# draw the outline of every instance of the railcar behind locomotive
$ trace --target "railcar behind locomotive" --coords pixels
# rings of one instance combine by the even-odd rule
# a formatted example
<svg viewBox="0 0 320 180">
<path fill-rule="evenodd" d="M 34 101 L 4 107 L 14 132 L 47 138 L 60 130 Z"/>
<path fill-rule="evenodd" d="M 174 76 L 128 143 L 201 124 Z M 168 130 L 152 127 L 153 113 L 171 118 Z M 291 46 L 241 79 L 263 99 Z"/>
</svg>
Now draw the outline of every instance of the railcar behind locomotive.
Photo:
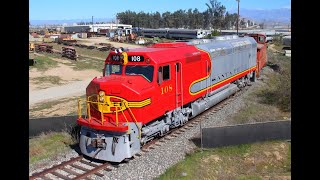
<svg viewBox="0 0 320 180">
<path fill-rule="evenodd" d="M 196 39 L 184 42 L 162 43 L 155 44 L 149 47 L 133 49 L 122 51 L 111 52 L 106 59 L 102 77 L 94 77 L 86 89 L 87 100 L 79 100 L 79 117 L 76 122 L 81 126 L 79 146 L 83 154 L 101 160 L 116 162 L 120 162 L 127 158 L 131 158 L 134 154 L 138 153 L 143 145 L 154 138 L 165 135 L 171 129 L 182 125 L 192 118 L 233 94 L 241 88 L 255 81 L 258 72 L 257 61 L 257 43 L 254 38 L 249 36 L 240 37 L 235 36 L 219 36 L 214 39 Z M 81 104 L 84 101 L 86 105 L 86 118 L 81 115 Z M 261 36 L 265 39 L 265 35 L 256 35 Z M 265 45 L 265 41 L 259 43 Z"/>
<path fill-rule="evenodd" d="M 174 39 L 199 39 L 204 38 L 207 34 L 208 33 L 204 30 L 196 29 L 141 29 L 140 31 L 142 36 L 147 37 L 156 37 Z"/>
</svg>

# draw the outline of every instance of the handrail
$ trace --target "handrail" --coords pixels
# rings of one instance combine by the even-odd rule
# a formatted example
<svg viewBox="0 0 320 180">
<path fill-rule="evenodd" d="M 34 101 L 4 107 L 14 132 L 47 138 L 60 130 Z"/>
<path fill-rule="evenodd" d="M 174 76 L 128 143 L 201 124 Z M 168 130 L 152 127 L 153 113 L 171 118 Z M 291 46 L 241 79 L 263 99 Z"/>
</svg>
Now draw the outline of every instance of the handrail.
<svg viewBox="0 0 320 180">
<path fill-rule="evenodd" d="M 138 123 L 135 117 L 130 108 L 130 107 L 127 106 L 128 109 L 134 120 L 136 125 L 139 130 L 139 138 L 141 138 L 141 127 L 139 127 Z"/>
<path fill-rule="evenodd" d="M 94 101 L 90 101 L 88 96 L 88 100 L 86 100 L 78 99 L 78 117 L 80 118 L 82 117 L 82 113 L 81 108 L 82 110 L 81 103 L 81 102 L 85 101 L 87 105 L 88 118 L 89 122 L 90 123 L 91 123 L 91 119 L 90 104 L 104 105 L 108 105 L 108 103 L 98 102 Z M 130 133 L 130 124 L 125 114 L 124 115 L 124 110 L 117 106 L 115 106 L 115 111 L 112 111 L 116 113 L 116 126 L 119 126 L 119 117 L 118 113 L 120 112 L 122 113 L 124 118 L 128 124 L 129 127 L 128 134 Z M 141 138 L 141 127 L 139 127 L 137 120 L 133 113 L 131 109 L 126 102 L 125 104 L 124 102 L 124 106 L 128 109 L 130 114 L 132 117 L 134 121 L 134 122 L 139 130 L 139 138 Z M 104 118 L 104 114 L 102 110 L 101 113 L 101 124 L 102 124 L 106 121 Z M 121 105 L 122 102 L 112 102 L 118 105 Z M 119 108 L 121 109 L 118 109 Z"/>
<path fill-rule="evenodd" d="M 122 112 L 123 115 L 125 119 L 128 124 L 128 134 L 130 134 L 130 124 L 123 111 L 119 111 Z"/>
</svg>

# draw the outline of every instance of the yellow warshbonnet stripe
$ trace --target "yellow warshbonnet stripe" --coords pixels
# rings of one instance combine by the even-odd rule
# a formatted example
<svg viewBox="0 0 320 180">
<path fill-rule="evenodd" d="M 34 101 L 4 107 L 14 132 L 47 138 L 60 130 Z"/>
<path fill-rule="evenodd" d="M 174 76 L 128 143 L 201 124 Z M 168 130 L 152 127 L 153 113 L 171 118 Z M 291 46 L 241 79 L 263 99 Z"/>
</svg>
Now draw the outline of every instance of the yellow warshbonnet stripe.
<svg viewBox="0 0 320 180">
<path fill-rule="evenodd" d="M 211 74 L 212 70 L 212 65 L 211 65 L 210 66 L 210 73 L 206 76 L 200 79 L 194 81 L 190 84 L 189 88 L 189 92 L 192 96 L 193 95 L 200 93 L 201 92 L 192 93 L 191 90 L 192 85 L 203 80 L 208 78 Z M 198 50 L 204 52 L 208 54 L 209 58 L 209 63 L 211 64 L 211 60 L 211 58 L 210 53 L 209 53 L 206 51 L 199 48 L 195 46 Z"/>
<path fill-rule="evenodd" d="M 117 107 L 117 112 L 123 111 L 128 108 L 140 108 L 148 105 L 151 104 L 151 99 L 149 98 L 139 102 L 130 102 L 120 97 L 114 96 L 104 96 L 105 101 L 103 102 L 105 103 L 98 103 L 98 109 L 100 112 L 107 113 L 111 113 L 115 112 L 115 110 L 111 110 L 111 108 L 116 107 Z M 111 98 L 117 99 L 121 101 L 122 102 L 113 102 L 112 103 Z"/>
</svg>

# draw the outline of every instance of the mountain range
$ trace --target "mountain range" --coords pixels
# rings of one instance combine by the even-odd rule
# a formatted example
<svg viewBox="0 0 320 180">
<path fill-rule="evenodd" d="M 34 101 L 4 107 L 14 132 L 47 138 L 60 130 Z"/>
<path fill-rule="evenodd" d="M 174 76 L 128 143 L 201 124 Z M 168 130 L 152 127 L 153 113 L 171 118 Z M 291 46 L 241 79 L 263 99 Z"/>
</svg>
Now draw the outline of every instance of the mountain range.
<svg viewBox="0 0 320 180">
<path fill-rule="evenodd" d="M 291 9 L 287 8 L 281 8 L 279 9 L 260 10 L 258 9 L 240 9 L 239 11 L 240 17 L 247 18 L 261 23 L 262 22 L 268 23 L 269 22 L 276 22 L 280 23 L 289 24 L 291 20 Z M 231 13 L 237 13 L 237 9 L 235 9 L 228 11 Z"/>
</svg>

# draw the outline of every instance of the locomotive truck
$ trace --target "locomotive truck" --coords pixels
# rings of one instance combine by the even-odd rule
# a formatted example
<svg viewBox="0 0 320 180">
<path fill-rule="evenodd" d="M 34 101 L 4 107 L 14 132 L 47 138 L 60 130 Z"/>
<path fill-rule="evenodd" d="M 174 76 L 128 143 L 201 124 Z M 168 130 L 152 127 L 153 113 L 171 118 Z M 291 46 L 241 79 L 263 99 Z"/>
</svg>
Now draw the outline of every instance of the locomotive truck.
<svg viewBox="0 0 320 180">
<path fill-rule="evenodd" d="M 86 88 L 86 100 L 79 99 L 78 108 L 79 117 L 76 122 L 81 125 L 79 146 L 84 155 L 97 159 L 113 162 L 120 162 L 140 152 L 141 147 L 152 139 L 166 135 L 171 129 L 184 125 L 187 121 L 232 95 L 245 86 L 255 81 L 266 60 L 266 37 L 262 34 L 252 34 L 248 36 L 240 37 L 235 35 L 223 36 L 218 36 L 212 39 L 196 39 L 185 41 L 166 43 L 158 43 L 148 47 L 125 50 L 120 48 L 110 52 L 105 61 L 102 76 L 94 78 Z M 86 109 L 86 115 L 82 115 L 81 109 L 84 102 Z"/>
</svg>

